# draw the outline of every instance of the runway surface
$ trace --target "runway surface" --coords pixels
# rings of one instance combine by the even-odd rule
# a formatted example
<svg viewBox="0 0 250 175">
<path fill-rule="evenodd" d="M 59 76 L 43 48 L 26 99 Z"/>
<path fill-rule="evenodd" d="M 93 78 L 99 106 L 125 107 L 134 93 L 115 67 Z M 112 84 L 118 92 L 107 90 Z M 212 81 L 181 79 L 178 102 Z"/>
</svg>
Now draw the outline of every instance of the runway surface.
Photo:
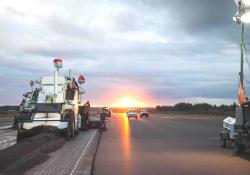
<svg viewBox="0 0 250 175">
<path fill-rule="evenodd" d="M 94 175 L 150 175 L 154 174 L 161 175 L 219 175 L 223 174 L 232 175 L 250 175 L 250 155 L 239 156 L 234 154 L 232 149 L 225 149 L 220 147 L 219 140 L 219 134 L 222 124 L 222 117 L 194 115 L 154 115 L 148 119 L 145 118 L 137 120 L 133 119 L 127 119 L 126 114 L 114 114 L 110 120 L 108 126 L 108 130 L 103 133 L 99 146 L 94 166 Z"/>
<path fill-rule="evenodd" d="M 46 174 L 61 175 L 73 175 L 77 174 L 86 175 L 90 175 L 92 166 L 92 162 L 96 148 L 99 137 L 100 132 L 96 129 L 92 129 L 94 130 L 84 131 L 86 132 L 80 132 L 78 136 L 69 141 L 60 149 L 54 152 L 50 153 L 50 159 L 45 162 L 25 172 L 24 174 L 29 175 L 42 175 Z"/>
<path fill-rule="evenodd" d="M 6 148 L 15 144 L 16 142 L 16 137 L 17 133 L 15 129 L 11 128 L 13 127 L 13 121 L 11 120 L 0 120 L 0 150 L 2 150 Z"/>
</svg>

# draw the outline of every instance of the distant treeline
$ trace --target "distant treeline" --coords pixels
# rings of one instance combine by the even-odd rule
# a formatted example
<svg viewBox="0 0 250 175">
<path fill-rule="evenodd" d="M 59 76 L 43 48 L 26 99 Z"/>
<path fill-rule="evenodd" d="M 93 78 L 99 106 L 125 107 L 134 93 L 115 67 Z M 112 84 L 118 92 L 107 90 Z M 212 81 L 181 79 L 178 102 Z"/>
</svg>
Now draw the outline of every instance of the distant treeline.
<svg viewBox="0 0 250 175">
<path fill-rule="evenodd" d="M 4 106 L 0 106 L 0 113 L 10 112 L 14 112 L 19 111 L 19 106 L 16 106 L 6 105 Z"/>
<path fill-rule="evenodd" d="M 235 110 L 236 105 L 235 103 L 231 105 L 213 105 L 205 103 L 194 104 L 190 103 L 179 103 L 173 106 L 167 105 L 159 105 L 154 108 L 147 108 L 148 111 L 153 112 L 176 112 L 195 113 L 209 113 L 228 114 L 233 114 Z M 5 113 L 18 112 L 19 110 L 19 106 L 16 106 L 7 105 L 3 106 L 0 106 L 0 113 Z M 123 108 L 112 108 L 112 112 L 125 112 L 129 109 L 127 108 L 121 107 Z M 139 110 L 142 108 L 134 108 Z"/>
<path fill-rule="evenodd" d="M 235 109 L 236 105 L 235 103 L 231 105 L 222 105 L 216 106 L 218 105 L 213 105 L 205 103 L 194 104 L 188 103 L 179 103 L 173 106 L 164 105 L 162 106 L 156 106 L 156 111 L 159 112 L 180 112 L 197 113 L 224 113 L 233 114 Z"/>
</svg>

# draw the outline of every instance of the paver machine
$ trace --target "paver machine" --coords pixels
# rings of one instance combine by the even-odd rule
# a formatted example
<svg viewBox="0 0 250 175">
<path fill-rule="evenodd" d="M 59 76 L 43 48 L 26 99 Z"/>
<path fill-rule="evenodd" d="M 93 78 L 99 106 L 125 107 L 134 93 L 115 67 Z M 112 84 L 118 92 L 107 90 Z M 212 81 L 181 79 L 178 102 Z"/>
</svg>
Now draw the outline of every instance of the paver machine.
<svg viewBox="0 0 250 175">
<path fill-rule="evenodd" d="M 69 75 L 58 75 L 59 69 L 63 67 L 62 59 L 56 58 L 54 61 L 54 65 L 56 69 L 54 72 L 54 75 L 46 75 L 41 77 L 39 81 L 37 81 L 38 87 L 36 90 L 36 99 L 35 97 L 32 104 L 33 108 L 29 117 L 21 117 L 18 119 L 18 123 L 17 142 L 23 138 L 27 137 L 32 136 L 42 131 L 46 128 L 55 129 L 64 133 L 67 139 L 68 139 L 77 135 L 81 126 L 81 116 L 79 113 L 80 100 L 80 96 L 82 92 L 79 89 L 78 85 L 73 78 Z M 83 83 L 81 80 L 79 83 Z"/>
</svg>

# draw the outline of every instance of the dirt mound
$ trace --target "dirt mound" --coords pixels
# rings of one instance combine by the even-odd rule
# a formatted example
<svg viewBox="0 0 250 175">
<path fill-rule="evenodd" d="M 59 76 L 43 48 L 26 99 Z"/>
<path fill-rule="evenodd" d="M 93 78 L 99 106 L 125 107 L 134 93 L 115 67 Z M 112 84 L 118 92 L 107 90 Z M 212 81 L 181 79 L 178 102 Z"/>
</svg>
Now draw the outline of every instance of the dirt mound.
<svg viewBox="0 0 250 175">
<path fill-rule="evenodd" d="M 22 173 L 38 164 L 39 164 L 49 159 L 49 153 L 61 148 L 64 144 L 66 141 L 64 137 L 57 133 L 45 132 L 44 133 L 28 138 L 24 139 L 20 142 L 6 149 L 0 151 L 0 172 L 3 174 L 22 174 Z"/>
</svg>

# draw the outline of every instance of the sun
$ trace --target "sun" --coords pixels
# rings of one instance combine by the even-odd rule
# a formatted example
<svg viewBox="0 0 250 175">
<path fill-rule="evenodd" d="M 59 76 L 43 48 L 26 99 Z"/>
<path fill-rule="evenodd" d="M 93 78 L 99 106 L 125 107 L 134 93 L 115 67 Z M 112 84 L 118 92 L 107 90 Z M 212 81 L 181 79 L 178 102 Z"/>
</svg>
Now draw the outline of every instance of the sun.
<svg viewBox="0 0 250 175">
<path fill-rule="evenodd" d="M 141 102 L 141 101 L 134 97 L 121 97 L 117 102 L 112 105 L 114 107 L 144 107 L 145 105 L 145 103 Z"/>
</svg>

